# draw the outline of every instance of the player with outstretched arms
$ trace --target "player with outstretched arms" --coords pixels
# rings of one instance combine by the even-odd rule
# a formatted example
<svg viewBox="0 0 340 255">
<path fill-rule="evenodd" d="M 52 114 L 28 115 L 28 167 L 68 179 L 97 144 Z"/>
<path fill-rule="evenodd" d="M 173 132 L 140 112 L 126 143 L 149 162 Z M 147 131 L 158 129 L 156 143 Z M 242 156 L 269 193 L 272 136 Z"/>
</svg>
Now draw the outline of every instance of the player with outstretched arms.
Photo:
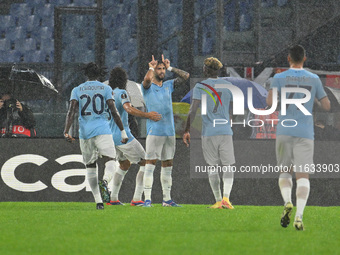
<svg viewBox="0 0 340 255">
<path fill-rule="evenodd" d="M 301 45 L 295 45 L 289 49 L 288 60 L 290 65 L 290 69 L 284 72 L 276 74 L 273 78 L 267 99 L 267 104 L 271 107 L 273 98 L 273 89 L 276 88 L 280 97 L 283 88 L 302 88 L 309 92 L 311 97 L 308 102 L 301 105 L 310 113 L 308 114 L 304 113 L 300 108 L 292 104 L 287 105 L 286 109 L 281 109 L 279 117 L 280 121 L 277 127 L 276 138 L 276 156 L 278 166 L 284 167 L 291 170 L 288 172 L 281 171 L 279 178 L 279 187 L 285 204 L 283 213 L 281 217 L 281 227 L 288 227 L 293 207 L 291 196 L 293 183 L 292 178 L 293 170 L 295 171 L 297 188 L 296 189 L 296 213 L 294 223 L 294 227 L 298 230 L 304 230 L 303 220 L 303 214 L 309 195 L 310 189 L 309 174 L 309 170 L 313 164 L 314 142 L 314 125 L 312 113 L 315 100 L 321 108 L 326 111 L 330 111 L 330 102 L 323 88 L 321 81 L 317 75 L 302 68 L 306 59 L 305 50 Z M 290 93 L 286 96 L 290 99 L 302 99 L 306 97 L 306 93 Z"/>
<path fill-rule="evenodd" d="M 84 163 L 86 167 L 87 179 L 90 185 L 96 204 L 96 209 L 104 209 L 103 200 L 110 200 L 107 187 L 107 183 L 112 179 L 116 164 L 115 160 L 116 154 L 111 131 L 105 109 L 109 108 L 114 119 L 121 132 L 122 143 L 126 143 L 128 138 L 119 115 L 115 106 L 111 87 L 96 80 L 104 74 L 104 70 L 98 67 L 95 63 L 91 62 L 84 67 L 85 73 L 89 80 L 79 85 L 72 90 L 70 101 L 70 106 L 67 114 L 64 132 L 64 136 L 69 143 L 75 140 L 68 132 L 73 122 L 74 115 L 79 109 L 79 131 L 80 147 L 82 154 Z M 99 156 L 102 156 L 105 166 L 105 173 L 102 181 L 98 184 L 98 178 L 96 168 L 96 163 Z"/>
<path fill-rule="evenodd" d="M 213 168 L 209 168 L 208 174 L 209 182 L 215 198 L 216 203 L 209 208 L 216 209 L 234 209 L 229 199 L 233 183 L 234 176 L 232 171 L 228 171 L 235 162 L 233 143 L 232 137 L 233 133 L 230 124 L 229 107 L 232 100 L 232 94 L 228 88 L 216 88 L 216 85 L 227 84 L 231 84 L 230 82 L 218 78 L 218 74 L 223 65 L 217 58 L 209 57 L 204 60 L 203 73 L 207 79 L 196 84 L 193 90 L 193 96 L 191 105 L 186 123 L 186 128 L 183 137 L 183 141 L 188 147 L 190 143 L 190 127 L 195 118 L 197 110 L 201 105 L 202 94 L 206 94 L 206 115 L 202 115 L 202 148 L 205 161 L 211 166 L 221 165 L 227 171 L 223 171 L 223 197 L 222 199 L 220 184 L 220 177 L 218 171 L 213 171 Z M 214 119 L 221 119 L 228 120 L 227 124 L 214 126 Z M 215 94 L 216 101 L 208 95 L 210 91 Z"/>
<path fill-rule="evenodd" d="M 119 191 L 125 176 L 131 164 L 137 164 L 140 166 L 136 178 L 136 183 L 134 195 L 130 205 L 133 206 L 141 206 L 145 203 L 142 200 L 142 196 L 144 188 L 143 181 L 145 165 L 145 150 L 139 142 L 132 134 L 129 127 L 128 118 L 128 114 L 129 114 L 139 117 L 147 118 L 153 121 L 157 121 L 161 119 L 161 115 L 156 112 L 144 112 L 137 109 L 132 106 L 126 89 L 127 81 L 127 75 L 124 69 L 117 67 L 110 72 L 109 84 L 113 90 L 113 93 L 116 107 L 120 115 L 123 125 L 128 137 L 128 142 L 124 145 L 120 140 L 120 130 L 112 118 L 110 121 L 110 125 L 117 154 L 117 159 L 120 165 L 114 174 L 112 182 L 111 202 L 107 205 L 123 205 L 118 198 Z"/>
<path fill-rule="evenodd" d="M 146 162 L 144 178 L 144 183 L 145 207 L 151 207 L 151 194 L 153 182 L 153 174 L 157 160 L 161 160 L 161 182 L 163 193 L 163 200 L 162 205 L 165 206 L 175 207 L 179 206 L 171 198 L 172 175 L 173 161 L 175 150 L 175 132 L 173 111 L 172 104 L 172 94 L 175 86 L 181 84 L 189 78 L 189 73 L 179 69 L 170 66 L 170 61 L 162 56 L 162 61 L 156 61 L 152 55 L 152 62 L 149 62 L 149 69 L 144 78 L 142 85 L 142 90 L 145 103 L 148 112 L 153 111 L 157 112 L 162 115 L 162 119 L 157 122 L 149 119 L 147 122 L 146 155 Z M 179 76 L 175 79 L 164 81 L 166 70 L 174 73 Z"/>
</svg>

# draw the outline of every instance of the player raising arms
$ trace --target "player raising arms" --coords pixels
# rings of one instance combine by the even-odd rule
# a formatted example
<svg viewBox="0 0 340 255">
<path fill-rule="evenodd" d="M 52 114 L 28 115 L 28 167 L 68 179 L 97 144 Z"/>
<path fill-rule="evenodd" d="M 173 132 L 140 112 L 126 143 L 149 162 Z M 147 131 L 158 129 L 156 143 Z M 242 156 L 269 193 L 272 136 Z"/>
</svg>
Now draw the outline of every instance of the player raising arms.
<svg viewBox="0 0 340 255">
<path fill-rule="evenodd" d="M 96 209 L 104 209 L 102 197 L 98 182 L 98 177 L 96 171 L 96 163 L 99 155 L 101 155 L 105 164 L 105 172 L 103 180 L 101 184 L 103 188 L 102 193 L 108 194 L 106 185 L 112 178 L 116 164 L 115 160 L 116 154 L 111 131 L 105 109 L 109 108 L 115 121 L 121 132 L 122 143 L 126 143 L 128 139 L 121 120 L 117 112 L 114 102 L 111 87 L 96 80 L 104 74 L 104 69 L 99 68 L 97 64 L 91 62 L 85 66 L 84 70 L 88 80 L 72 90 L 70 101 L 70 106 L 67 114 L 64 132 L 64 136 L 70 143 L 75 139 L 68 133 L 73 121 L 75 112 L 79 109 L 79 129 L 80 147 L 87 173 L 87 179 L 90 185 L 96 204 Z"/>
<path fill-rule="evenodd" d="M 145 103 L 148 112 L 155 111 L 161 114 L 163 118 L 158 122 L 147 120 L 146 156 L 146 162 L 144 178 L 144 188 L 145 202 L 144 206 L 149 207 L 151 206 L 151 196 L 153 181 L 153 175 L 156 163 L 157 160 L 161 160 L 161 182 L 163 193 L 163 206 L 179 207 L 171 198 L 172 175 L 173 161 L 175 150 L 175 132 L 172 102 L 172 94 L 175 86 L 182 83 L 189 78 L 189 73 L 170 66 L 170 61 L 162 56 L 162 61 L 156 61 L 152 55 L 152 62 L 149 62 L 149 69 L 144 78 L 142 85 L 142 90 Z M 171 71 L 180 77 L 163 82 L 166 71 Z"/>
<path fill-rule="evenodd" d="M 223 65 L 217 58 L 209 57 L 204 60 L 203 71 L 204 75 L 207 79 L 195 85 L 193 92 L 192 103 L 188 115 L 185 132 L 183 136 L 183 140 L 186 145 L 189 146 L 190 140 L 190 126 L 195 118 L 197 110 L 201 104 L 202 93 L 206 94 L 206 90 L 211 88 L 220 96 L 222 104 L 218 104 L 217 106 L 211 97 L 207 96 L 207 114 L 202 116 L 202 148 L 205 161 L 211 166 L 216 166 L 221 164 L 225 170 L 223 173 L 223 200 L 221 194 L 219 173 L 210 169 L 208 173 L 209 182 L 215 198 L 216 203 L 209 208 L 218 209 L 235 209 L 229 201 L 229 197 L 233 183 L 233 172 L 227 171 L 229 170 L 229 166 L 235 163 L 232 135 L 233 133 L 230 125 L 229 108 L 232 97 L 230 90 L 223 88 L 216 88 L 216 85 L 232 83 L 217 77 L 219 72 Z M 214 126 L 213 121 L 215 119 L 223 119 L 228 120 L 228 124 Z"/>
<path fill-rule="evenodd" d="M 291 199 L 292 187 L 292 172 L 294 167 L 296 174 L 296 181 L 297 185 L 296 192 L 296 206 L 297 208 L 294 223 L 294 227 L 298 230 L 303 230 L 304 226 L 302 221 L 304 208 L 307 202 L 310 190 L 309 173 L 308 169 L 312 169 L 314 148 L 314 133 L 313 116 L 312 116 L 314 101 L 318 102 L 322 109 L 326 111 L 330 111 L 330 102 L 317 75 L 303 69 L 303 65 L 306 59 L 305 50 L 301 45 L 295 45 L 289 49 L 288 60 L 290 66 L 290 70 L 274 75 L 267 98 L 267 104 L 271 107 L 273 96 L 272 88 L 277 88 L 280 97 L 282 88 L 291 88 L 291 87 L 307 89 L 311 95 L 309 101 L 301 105 L 307 109 L 310 115 L 306 115 L 295 105 L 288 105 L 286 108 L 286 115 L 282 115 L 282 108 L 279 117 L 280 121 L 277 127 L 276 138 L 276 150 L 277 164 L 280 166 L 290 168 L 290 172 L 286 172 L 282 171 L 279 177 L 279 185 L 285 205 L 281 220 L 281 226 L 286 228 L 289 224 L 293 206 Z M 301 99 L 307 96 L 303 93 L 290 93 L 288 98 Z M 293 128 L 289 123 L 290 121 L 292 125 L 296 124 Z M 285 120 L 286 126 L 282 125 Z M 295 120 L 294 124 L 291 120 Z"/>
<path fill-rule="evenodd" d="M 120 131 L 115 122 L 111 119 L 110 123 L 117 154 L 117 159 L 119 162 L 120 166 L 116 171 L 113 177 L 113 183 L 111 195 L 111 201 L 107 205 L 123 205 L 118 198 L 118 194 L 124 178 L 131 164 L 137 164 L 140 166 L 136 178 L 136 183 L 135 190 L 131 204 L 133 206 L 139 206 L 143 205 L 142 196 L 144 188 L 143 181 L 145 165 L 145 151 L 142 146 L 131 133 L 128 122 L 128 114 L 130 114 L 139 117 L 148 118 L 153 121 L 158 121 L 161 119 L 161 115 L 156 112 L 143 112 L 137 109 L 132 106 L 126 89 L 127 81 L 127 75 L 124 69 L 117 67 L 110 72 L 109 84 L 113 90 L 115 104 L 122 120 L 123 125 L 129 139 L 127 143 L 123 144 L 120 140 Z"/>
</svg>

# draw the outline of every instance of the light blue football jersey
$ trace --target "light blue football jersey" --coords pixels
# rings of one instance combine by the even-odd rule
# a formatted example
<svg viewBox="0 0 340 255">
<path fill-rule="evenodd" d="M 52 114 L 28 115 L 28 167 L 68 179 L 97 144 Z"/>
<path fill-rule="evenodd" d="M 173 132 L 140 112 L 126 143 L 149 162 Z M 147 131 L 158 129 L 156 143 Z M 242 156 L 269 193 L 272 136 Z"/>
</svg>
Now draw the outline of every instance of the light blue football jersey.
<svg viewBox="0 0 340 255">
<path fill-rule="evenodd" d="M 210 78 L 208 79 L 196 84 L 193 90 L 193 99 L 201 100 L 202 94 L 206 94 L 207 102 L 207 110 L 206 115 L 202 115 L 202 136 L 232 135 L 233 135 L 230 123 L 229 108 L 233 97 L 231 91 L 228 89 L 214 88 L 218 84 L 232 84 L 225 80 L 219 78 L 215 79 Z M 229 121 L 225 124 L 217 124 L 224 121 L 215 121 L 215 127 L 214 124 L 214 120 L 220 119 Z M 214 91 L 209 88 L 209 86 L 213 88 L 217 93 L 221 99 L 221 103 Z M 208 94 L 210 93 L 214 98 L 214 99 Z"/>
<path fill-rule="evenodd" d="M 131 142 L 134 138 L 129 127 L 128 118 L 128 114 L 123 107 L 124 104 L 130 102 L 130 100 L 126 90 L 115 88 L 113 91 L 115 102 L 116 107 L 122 121 L 124 128 L 129 139 L 127 143 Z M 119 128 L 116 124 L 113 118 L 111 116 L 110 121 L 110 125 L 113 137 L 114 142 L 116 146 L 119 145 L 123 145 L 121 136 L 121 132 Z"/>
<path fill-rule="evenodd" d="M 97 81 L 88 81 L 82 84 L 81 84 L 73 89 L 71 95 L 70 100 L 77 100 L 79 103 L 79 139 L 88 139 L 100 135 L 107 134 L 111 134 L 111 130 L 109 124 L 107 120 L 107 114 L 105 110 L 107 107 L 107 100 L 113 99 L 111 87 Z"/>
<path fill-rule="evenodd" d="M 141 88 L 142 88 L 143 97 L 146 105 L 147 112 L 155 111 L 162 115 L 162 119 L 156 122 L 149 119 L 147 121 L 147 135 L 164 136 L 175 136 L 175 131 L 174 120 L 172 102 L 172 93 L 174 90 L 174 80 L 170 80 L 163 82 L 162 87 L 160 87 L 153 83 L 151 85 L 148 89 L 145 89 L 142 84 Z"/>
<path fill-rule="evenodd" d="M 311 114 L 313 111 L 314 99 L 316 98 L 319 100 L 327 96 L 320 79 L 317 75 L 303 69 L 296 69 L 292 68 L 284 72 L 279 73 L 274 76 L 271 84 L 271 88 L 277 87 L 280 101 L 281 101 L 281 89 L 284 87 L 297 87 L 304 88 L 310 91 L 311 95 L 311 99 L 306 103 L 302 104 Z M 284 135 L 305 138 L 314 140 L 314 130 L 313 115 L 305 115 L 297 106 L 288 104 L 285 116 L 281 115 L 281 109 L 279 116 L 279 122 L 277 126 L 277 135 Z M 304 98 L 306 94 L 300 93 L 287 93 L 286 98 Z M 293 126 L 297 123 L 296 127 L 284 127 L 287 126 Z M 289 121 L 289 119 L 295 120 L 297 122 Z M 284 121 L 284 125 L 282 125 L 282 121 Z"/>
</svg>

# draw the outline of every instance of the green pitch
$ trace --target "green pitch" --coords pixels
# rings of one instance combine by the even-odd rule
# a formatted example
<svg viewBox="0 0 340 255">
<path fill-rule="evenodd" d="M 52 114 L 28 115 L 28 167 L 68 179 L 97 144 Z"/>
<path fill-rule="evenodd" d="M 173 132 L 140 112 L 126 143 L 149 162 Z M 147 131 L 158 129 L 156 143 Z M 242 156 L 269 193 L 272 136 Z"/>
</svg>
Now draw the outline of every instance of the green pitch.
<svg viewBox="0 0 340 255">
<path fill-rule="evenodd" d="M 296 231 L 291 224 L 285 230 L 279 224 L 282 207 L 264 206 L 235 206 L 235 210 L 221 210 L 207 209 L 205 205 L 185 205 L 181 208 L 164 208 L 157 204 L 152 208 L 143 208 L 127 206 L 105 206 L 105 210 L 95 210 L 95 203 L 55 203 L 1 202 L 0 207 L 0 254 L 119 254 L 286 254 L 340 254 L 340 207 L 306 207 L 304 221 L 306 231 Z"/>
</svg>

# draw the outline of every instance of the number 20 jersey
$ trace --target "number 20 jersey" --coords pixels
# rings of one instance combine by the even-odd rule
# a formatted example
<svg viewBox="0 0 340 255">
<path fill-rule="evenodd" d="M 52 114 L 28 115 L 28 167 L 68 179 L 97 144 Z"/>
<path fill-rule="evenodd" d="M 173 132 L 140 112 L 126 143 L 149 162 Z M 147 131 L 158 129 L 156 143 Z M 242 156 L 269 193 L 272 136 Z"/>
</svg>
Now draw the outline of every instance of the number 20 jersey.
<svg viewBox="0 0 340 255">
<path fill-rule="evenodd" d="M 108 134 L 112 134 L 107 118 L 107 114 L 105 110 L 108 108 L 106 101 L 113 98 L 112 91 L 111 87 L 107 85 L 97 81 L 88 81 L 82 84 L 81 84 L 73 89 L 71 95 L 70 100 L 75 100 L 79 102 L 79 139 L 89 139 L 96 136 L 101 135 Z"/>
<path fill-rule="evenodd" d="M 276 74 L 271 83 L 271 88 L 277 88 L 280 100 L 281 100 L 281 89 L 285 87 L 288 88 L 304 88 L 311 92 L 311 99 L 302 105 L 312 114 L 314 102 L 315 97 L 319 100 L 327 96 L 323 88 L 321 81 L 318 76 L 304 69 L 300 69 L 290 68 L 289 70 Z M 288 104 L 286 110 L 286 115 L 281 115 L 282 108 L 280 112 L 279 119 L 280 120 L 277 126 L 277 135 L 284 135 L 305 138 L 314 140 L 314 129 L 313 116 L 311 115 L 306 115 L 295 105 Z M 305 97 L 305 93 L 287 93 L 286 98 L 292 98 L 296 99 Z"/>
</svg>

